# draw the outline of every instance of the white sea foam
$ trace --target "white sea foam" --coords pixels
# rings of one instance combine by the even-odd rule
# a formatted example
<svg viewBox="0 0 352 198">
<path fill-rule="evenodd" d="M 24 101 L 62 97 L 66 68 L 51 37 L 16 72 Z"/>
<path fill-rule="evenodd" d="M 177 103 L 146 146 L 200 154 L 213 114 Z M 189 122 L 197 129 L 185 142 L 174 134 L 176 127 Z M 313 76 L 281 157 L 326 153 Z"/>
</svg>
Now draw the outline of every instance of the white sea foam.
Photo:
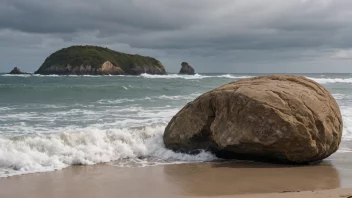
<svg viewBox="0 0 352 198">
<path fill-rule="evenodd" d="M 156 75 L 148 74 L 144 73 L 144 74 L 139 75 L 144 78 L 148 78 L 163 79 L 177 79 L 175 78 L 187 79 L 191 80 L 192 79 L 199 79 L 208 78 L 211 76 L 204 76 L 199 74 L 191 75 L 182 75 L 176 74 L 160 75 Z"/>
<path fill-rule="evenodd" d="M 352 83 L 352 78 L 320 78 L 306 77 L 308 78 L 322 84 L 335 83 Z"/>
<path fill-rule="evenodd" d="M 4 177 L 17 174 L 22 174 L 34 172 L 40 172 L 61 169 L 74 164 L 83 164 L 87 165 L 124 159 L 149 158 L 155 158 L 159 159 L 160 163 L 184 162 L 205 161 L 216 159 L 213 155 L 206 152 L 202 152 L 197 155 L 192 155 L 176 153 L 165 148 L 162 139 L 162 135 L 165 125 L 159 125 L 154 127 L 150 126 L 137 129 L 129 128 L 114 129 L 104 130 L 90 127 L 65 131 L 57 134 L 21 137 L 12 139 L 4 138 L 0 138 L 0 176 Z"/>
<path fill-rule="evenodd" d="M 97 103 L 102 104 L 119 104 L 129 102 L 142 101 L 146 100 L 150 100 L 150 97 L 145 97 L 143 98 L 134 98 L 130 99 L 126 98 L 113 100 L 103 99 L 97 101 Z"/>
<path fill-rule="evenodd" d="M 36 75 L 30 74 L 3 74 L 0 76 L 9 77 L 29 77 L 34 76 Z"/>
<path fill-rule="evenodd" d="M 342 139 L 346 141 L 351 141 L 352 139 L 352 107 L 346 106 L 340 106 L 340 108 L 343 120 L 343 135 Z"/>
<path fill-rule="evenodd" d="M 172 96 L 162 95 L 155 98 L 161 99 L 168 100 L 190 100 L 194 99 L 198 96 L 202 94 L 196 93 L 193 94 L 185 95 L 178 95 Z"/>
<path fill-rule="evenodd" d="M 347 153 L 352 152 L 352 149 L 351 149 L 344 147 L 340 146 L 340 147 L 337 152 L 340 153 Z"/>
<path fill-rule="evenodd" d="M 132 161 L 138 162 L 138 166 L 153 165 L 172 163 L 181 163 L 211 160 L 216 158 L 209 153 L 203 152 L 197 155 L 191 155 L 175 153 L 165 148 L 162 139 L 162 134 L 166 125 L 169 120 L 179 109 L 169 105 L 156 107 L 126 106 L 121 107 L 117 106 L 103 106 L 93 109 L 86 108 L 58 109 L 54 111 L 36 112 L 12 112 L 5 114 L 0 114 L 0 118 L 6 122 L 0 126 L 0 176 L 4 177 L 18 174 L 22 174 L 36 172 L 51 171 L 57 169 L 61 169 L 74 164 L 86 164 L 86 165 L 117 160 L 114 164 L 118 166 L 131 166 Z M 57 124 L 61 122 L 66 124 L 61 127 Z M 81 123 L 83 120 L 83 125 L 74 123 Z"/>
<path fill-rule="evenodd" d="M 131 102 L 144 101 L 148 101 L 156 99 L 169 100 L 190 100 L 195 99 L 198 95 L 199 97 L 200 93 L 192 93 L 194 94 L 182 95 L 164 95 L 147 97 L 139 98 L 131 98 L 133 99 L 125 98 L 113 100 L 103 99 L 97 101 L 97 103 L 102 104 L 118 104 Z"/>
<path fill-rule="evenodd" d="M 246 78 L 250 78 L 255 76 L 235 76 L 230 74 L 226 74 L 224 75 L 216 76 L 214 77 L 224 78 L 239 79 Z"/>
<path fill-rule="evenodd" d="M 331 95 L 337 100 L 340 100 L 344 98 L 345 98 L 345 94 L 336 93 L 334 94 Z"/>
<path fill-rule="evenodd" d="M 2 111 L 6 111 L 13 110 L 15 108 L 5 107 L 0 107 L 0 113 Z"/>
<path fill-rule="evenodd" d="M 210 76 L 208 75 L 194 74 L 196 75 L 183 75 L 177 74 L 159 75 L 154 75 L 143 73 L 145 74 L 141 74 L 141 77 L 146 78 L 164 79 L 178 79 L 176 78 L 191 80 L 197 79 L 212 78 L 226 78 L 235 79 L 248 78 L 253 76 L 236 76 L 231 74 L 219 75 Z"/>
</svg>

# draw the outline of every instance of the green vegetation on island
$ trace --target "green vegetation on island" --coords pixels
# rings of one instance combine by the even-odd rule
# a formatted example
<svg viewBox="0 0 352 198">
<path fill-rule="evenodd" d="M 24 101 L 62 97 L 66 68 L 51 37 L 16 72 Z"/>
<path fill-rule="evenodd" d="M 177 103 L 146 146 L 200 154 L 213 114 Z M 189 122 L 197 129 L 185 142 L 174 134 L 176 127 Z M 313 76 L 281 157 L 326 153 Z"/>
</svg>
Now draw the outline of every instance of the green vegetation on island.
<svg viewBox="0 0 352 198">
<path fill-rule="evenodd" d="M 84 74 L 89 74 L 93 75 L 106 74 L 116 75 L 123 74 L 128 74 L 137 75 L 142 73 L 159 74 L 166 74 L 165 70 L 162 64 L 155 58 L 138 55 L 135 55 L 118 52 L 107 48 L 96 46 L 70 46 L 72 47 L 64 48 L 55 52 L 49 56 L 35 73 L 40 74 L 61 74 L 65 75 L 70 74 L 75 74 L 79 75 Z"/>
</svg>

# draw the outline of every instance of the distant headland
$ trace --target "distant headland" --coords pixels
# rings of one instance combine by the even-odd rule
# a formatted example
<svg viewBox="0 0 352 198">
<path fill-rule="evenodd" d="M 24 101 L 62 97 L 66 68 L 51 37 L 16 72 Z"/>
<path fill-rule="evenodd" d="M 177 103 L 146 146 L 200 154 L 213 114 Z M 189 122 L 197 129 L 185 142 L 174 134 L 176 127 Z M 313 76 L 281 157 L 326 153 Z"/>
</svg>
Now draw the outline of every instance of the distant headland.
<svg viewBox="0 0 352 198">
<path fill-rule="evenodd" d="M 34 74 L 49 75 L 53 74 L 62 75 L 135 75 L 139 75 L 143 73 L 152 74 L 166 74 L 165 69 L 161 62 L 154 58 L 145 56 L 128 54 L 115 51 L 107 48 L 96 46 L 70 46 L 72 47 L 64 48 L 55 52 L 45 59 L 44 63 L 41 66 Z"/>
</svg>

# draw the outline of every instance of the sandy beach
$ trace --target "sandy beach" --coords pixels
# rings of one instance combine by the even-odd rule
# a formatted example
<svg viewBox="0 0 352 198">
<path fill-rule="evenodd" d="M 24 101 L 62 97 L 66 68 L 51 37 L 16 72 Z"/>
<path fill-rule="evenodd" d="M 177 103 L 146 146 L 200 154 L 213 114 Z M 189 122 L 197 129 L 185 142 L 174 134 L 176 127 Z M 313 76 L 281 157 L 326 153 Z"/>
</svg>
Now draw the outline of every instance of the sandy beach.
<svg viewBox="0 0 352 198">
<path fill-rule="evenodd" d="M 31 174 L 4 178 L 0 178 L 0 198 L 13 198 L 32 197 L 41 198 L 82 197 L 86 198 L 95 197 L 144 197 L 148 198 L 163 197 L 347 197 L 352 196 L 352 175 L 352 169 L 349 165 L 351 160 L 350 154 L 335 154 L 321 164 L 309 166 L 290 166 L 243 162 L 213 162 L 186 164 L 177 164 L 157 166 L 126 168 L 116 167 L 113 163 L 88 166 L 74 166 L 53 172 Z"/>
</svg>

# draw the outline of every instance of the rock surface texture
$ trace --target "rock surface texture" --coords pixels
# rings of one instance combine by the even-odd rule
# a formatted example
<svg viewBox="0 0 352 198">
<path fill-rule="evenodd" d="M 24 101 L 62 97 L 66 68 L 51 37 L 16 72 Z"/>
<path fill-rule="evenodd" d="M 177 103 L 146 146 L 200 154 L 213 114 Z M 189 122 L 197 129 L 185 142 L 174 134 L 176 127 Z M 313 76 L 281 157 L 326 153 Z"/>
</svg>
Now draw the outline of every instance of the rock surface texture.
<svg viewBox="0 0 352 198">
<path fill-rule="evenodd" d="M 194 75 L 195 73 L 195 71 L 193 67 L 191 66 L 186 62 L 182 62 L 181 64 L 181 68 L 179 74 L 183 74 Z"/>
<path fill-rule="evenodd" d="M 176 151 L 185 152 L 195 152 L 200 149 L 205 149 L 213 152 L 219 157 L 237 159 L 241 159 L 279 163 L 301 164 L 317 162 L 329 156 L 338 149 L 342 134 L 342 117 L 336 101 L 326 89 L 317 83 L 304 77 L 289 75 L 271 75 L 239 80 L 222 86 L 206 93 L 189 103 L 174 116 L 166 128 L 163 139 L 166 147 Z"/>
</svg>

